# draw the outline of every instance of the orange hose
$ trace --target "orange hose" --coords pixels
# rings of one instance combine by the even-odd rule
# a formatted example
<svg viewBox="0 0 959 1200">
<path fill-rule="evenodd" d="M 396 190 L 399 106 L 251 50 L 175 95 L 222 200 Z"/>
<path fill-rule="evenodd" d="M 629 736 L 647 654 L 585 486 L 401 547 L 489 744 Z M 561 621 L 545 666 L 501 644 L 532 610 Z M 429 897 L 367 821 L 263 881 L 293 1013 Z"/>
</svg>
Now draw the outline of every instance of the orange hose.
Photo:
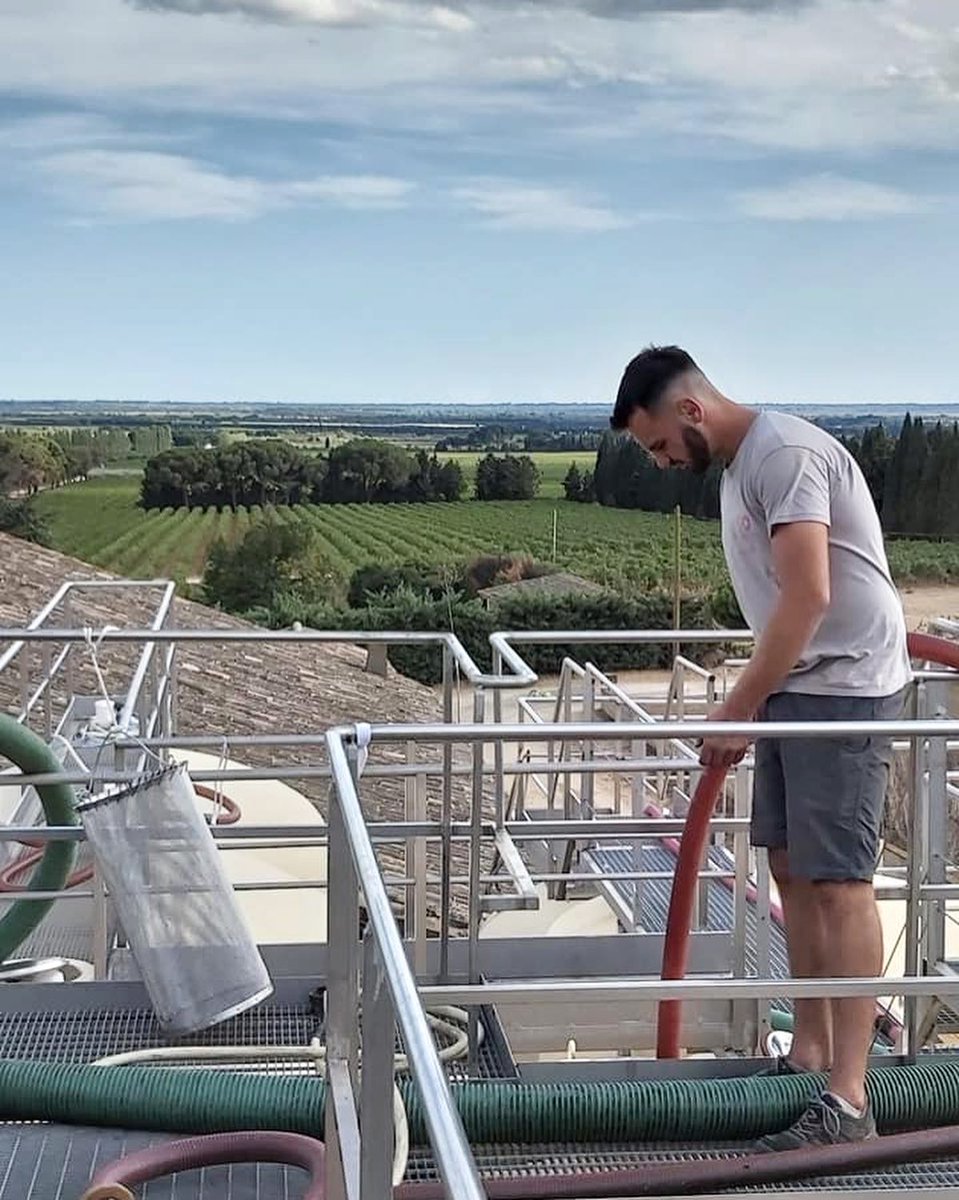
<svg viewBox="0 0 959 1200">
<path fill-rule="evenodd" d="M 706 770 L 701 777 L 692 799 L 680 842 L 672 888 L 666 927 L 661 978 L 665 980 L 682 979 L 687 969 L 691 921 L 698 876 L 705 854 L 710 822 L 727 770 L 714 767 Z M 912 658 L 959 670 L 959 643 L 922 633 L 909 633 L 907 639 L 909 653 Z M 680 1054 L 682 1001 L 666 1000 L 659 1003 L 657 1030 L 657 1058 L 678 1058 Z"/>
<path fill-rule="evenodd" d="M 23 887 L 18 881 L 42 859 L 46 843 L 25 839 L 21 843 L 30 848 L 27 853 L 9 863 L 0 872 L 0 893 L 19 893 L 28 891 L 29 887 Z M 228 825 L 236 823 L 240 819 L 241 810 L 238 804 L 228 797 L 202 785 L 194 785 L 194 790 L 197 796 L 213 801 L 219 800 L 222 807 L 217 816 L 216 825 Z M 71 872 L 65 884 L 65 888 L 72 888 L 87 882 L 93 877 L 94 869 L 92 863 Z"/>
</svg>

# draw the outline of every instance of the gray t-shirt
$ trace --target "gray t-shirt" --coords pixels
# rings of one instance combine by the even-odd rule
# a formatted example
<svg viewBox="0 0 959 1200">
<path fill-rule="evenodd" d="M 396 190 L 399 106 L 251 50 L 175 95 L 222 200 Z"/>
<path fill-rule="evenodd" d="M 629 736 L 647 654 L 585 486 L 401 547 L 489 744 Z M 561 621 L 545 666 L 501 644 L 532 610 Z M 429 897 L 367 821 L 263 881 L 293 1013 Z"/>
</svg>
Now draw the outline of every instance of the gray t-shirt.
<svg viewBox="0 0 959 1200">
<path fill-rule="evenodd" d="M 880 524 L 870 492 L 858 464 L 835 438 L 811 423 L 789 414 L 762 412 L 757 415 L 722 477 L 721 504 L 723 545 L 737 599 L 749 626 L 758 638 L 774 611 L 779 592 L 771 550 L 771 535 L 774 525 L 807 520 L 829 525 L 830 605 L 796 667 L 777 690 L 828 695 L 891 696 L 912 679 L 902 604 L 890 574 Z"/>
</svg>

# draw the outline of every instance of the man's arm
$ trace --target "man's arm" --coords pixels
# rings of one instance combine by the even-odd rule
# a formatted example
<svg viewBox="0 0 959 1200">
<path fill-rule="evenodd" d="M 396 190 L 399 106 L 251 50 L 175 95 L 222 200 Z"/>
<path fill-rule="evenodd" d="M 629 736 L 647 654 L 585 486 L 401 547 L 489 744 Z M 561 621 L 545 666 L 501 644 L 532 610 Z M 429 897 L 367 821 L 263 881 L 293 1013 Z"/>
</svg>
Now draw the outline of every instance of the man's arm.
<svg viewBox="0 0 959 1200">
<path fill-rule="evenodd" d="M 760 706 L 795 666 L 817 629 L 830 602 L 828 527 L 821 522 L 800 520 L 774 527 L 771 543 L 773 560 L 779 584 L 779 601 L 756 646 L 750 661 L 724 703 L 711 714 L 711 720 L 750 721 Z M 743 757 L 749 738 L 706 738 L 700 760 L 705 765 L 730 765 Z"/>
</svg>

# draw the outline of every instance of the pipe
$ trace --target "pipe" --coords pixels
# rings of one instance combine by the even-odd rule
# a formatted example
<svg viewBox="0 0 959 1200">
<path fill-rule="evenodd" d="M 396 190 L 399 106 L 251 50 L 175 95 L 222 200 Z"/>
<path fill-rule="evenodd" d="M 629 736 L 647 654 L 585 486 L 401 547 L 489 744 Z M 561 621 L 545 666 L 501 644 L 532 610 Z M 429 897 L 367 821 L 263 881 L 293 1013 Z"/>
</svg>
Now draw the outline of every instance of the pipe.
<svg viewBox="0 0 959 1200">
<path fill-rule="evenodd" d="M 515 1081 L 473 1081 L 451 1084 L 452 1098 L 471 1144 L 702 1142 L 752 1139 L 793 1124 L 807 1107 L 810 1092 L 826 1077 L 792 1075 L 688 1080 L 546 1083 Z M 36 1121 L 189 1134 L 204 1134 L 249 1129 L 274 1129 L 311 1135 L 323 1127 L 326 1085 L 311 1075 L 257 1075 L 221 1071 L 135 1067 L 112 1068 L 57 1062 L 2 1059 L 0 1063 L 0 1120 Z M 959 1123 L 959 1059 L 870 1069 L 866 1080 L 880 1132 L 889 1133 Z M 397 1080 L 408 1115 L 411 1145 L 428 1145 L 428 1127 L 420 1090 L 410 1078 Z"/>
<path fill-rule="evenodd" d="M 0 753 L 25 773 L 58 773 L 62 766 L 47 745 L 27 728 L 5 714 L 0 714 Z M 42 921 L 55 901 L 22 899 L 15 902 L 0 921 L 0 963 L 8 959 Z M 47 845 L 27 885 L 27 891 L 59 891 L 64 887 L 75 858 L 76 846 L 73 842 L 51 841 Z M 39 785 L 36 790 L 42 804 L 46 823 L 57 826 L 72 826 L 78 824 L 72 786 L 62 783 Z"/>
<path fill-rule="evenodd" d="M 17 893 L 26 890 L 19 882 L 21 877 L 42 859 L 45 845 L 49 844 L 23 839 L 22 844 L 31 848 L 28 852 L 7 865 L 0 873 L 0 892 L 10 892 Z M 220 807 L 214 823 L 219 826 L 231 825 L 237 822 L 242 815 L 239 805 L 232 799 L 209 788 L 194 784 L 194 790 L 197 796 L 219 803 Z M 93 877 L 95 869 L 92 863 L 71 872 L 63 886 L 73 888 L 87 882 Z"/>
<path fill-rule="evenodd" d="M 178 1140 L 150 1147 L 112 1162 L 98 1172 L 80 1200 L 125 1200 L 133 1195 L 129 1189 L 134 1185 L 147 1182 L 172 1173 L 240 1162 L 273 1162 L 300 1167 L 310 1173 L 310 1182 L 303 1200 L 324 1200 L 325 1149 L 322 1142 L 307 1136 L 275 1131 L 249 1131 Z"/>
<path fill-rule="evenodd" d="M 641 1167 L 485 1181 L 484 1189 L 489 1200 L 591 1200 L 603 1197 L 675 1196 L 720 1188 L 753 1187 L 795 1180 L 863 1172 L 886 1166 L 954 1156 L 959 1152 L 959 1126 L 950 1126 L 852 1143 L 810 1147 L 773 1154 L 746 1154 L 702 1160 L 647 1164 Z M 236 1162 L 279 1162 L 302 1167 L 312 1175 L 304 1200 L 324 1200 L 324 1144 L 296 1134 L 254 1131 L 181 1140 L 150 1147 L 109 1164 L 99 1172 L 80 1200 L 134 1200 L 129 1187 L 167 1174 Z M 446 1192 L 441 1182 L 412 1182 L 394 1187 L 392 1200 L 445 1200 Z"/>
<path fill-rule="evenodd" d="M 706 848 L 710 823 L 726 774 L 725 767 L 710 767 L 700 778 L 688 812 L 678 852 L 665 931 L 661 978 L 665 980 L 683 979 L 688 963 L 691 923 L 698 878 Z M 682 1002 L 678 1000 L 661 1001 L 658 1007 L 657 1038 L 657 1058 L 678 1058 L 680 1050 Z"/>
<path fill-rule="evenodd" d="M 698 874 L 705 852 L 710 820 L 727 769 L 714 767 L 706 770 L 700 779 L 692 799 L 681 838 L 671 894 L 664 945 L 662 979 L 679 979 L 684 977 L 688 960 L 691 920 Z M 959 670 L 959 643 L 921 633 L 908 633 L 907 644 L 910 657 Z M 658 1007 L 657 1058 L 678 1058 L 680 1053 L 682 1002 L 678 1000 L 662 1001 Z"/>
<path fill-rule="evenodd" d="M 590 1200 L 614 1197 L 678 1196 L 717 1189 L 751 1187 L 873 1170 L 878 1167 L 951 1157 L 959 1153 L 959 1125 L 848 1143 L 814 1146 L 771 1154 L 738 1154 L 734 1156 L 688 1161 L 651 1163 L 638 1167 L 532 1177 L 484 1180 L 484 1189 L 489 1200 Z M 394 1190 L 393 1200 L 445 1200 L 446 1194 L 441 1183 L 410 1182 Z"/>
</svg>

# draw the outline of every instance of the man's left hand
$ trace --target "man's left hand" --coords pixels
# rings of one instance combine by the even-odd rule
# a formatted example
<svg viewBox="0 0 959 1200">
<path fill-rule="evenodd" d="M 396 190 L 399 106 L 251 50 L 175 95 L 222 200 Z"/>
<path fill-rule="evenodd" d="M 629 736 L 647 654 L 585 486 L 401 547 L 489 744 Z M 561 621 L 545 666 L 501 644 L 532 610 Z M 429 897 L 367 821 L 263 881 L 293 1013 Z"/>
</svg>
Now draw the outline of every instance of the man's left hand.
<svg viewBox="0 0 959 1200">
<path fill-rule="evenodd" d="M 704 738 L 699 760 L 702 765 L 709 767 L 718 766 L 729 767 L 738 763 L 742 760 L 752 739 L 747 736 L 718 736 Z M 752 714 L 747 714 L 727 701 L 709 713 L 707 720 L 711 721 L 740 723 L 752 720 Z"/>
</svg>

